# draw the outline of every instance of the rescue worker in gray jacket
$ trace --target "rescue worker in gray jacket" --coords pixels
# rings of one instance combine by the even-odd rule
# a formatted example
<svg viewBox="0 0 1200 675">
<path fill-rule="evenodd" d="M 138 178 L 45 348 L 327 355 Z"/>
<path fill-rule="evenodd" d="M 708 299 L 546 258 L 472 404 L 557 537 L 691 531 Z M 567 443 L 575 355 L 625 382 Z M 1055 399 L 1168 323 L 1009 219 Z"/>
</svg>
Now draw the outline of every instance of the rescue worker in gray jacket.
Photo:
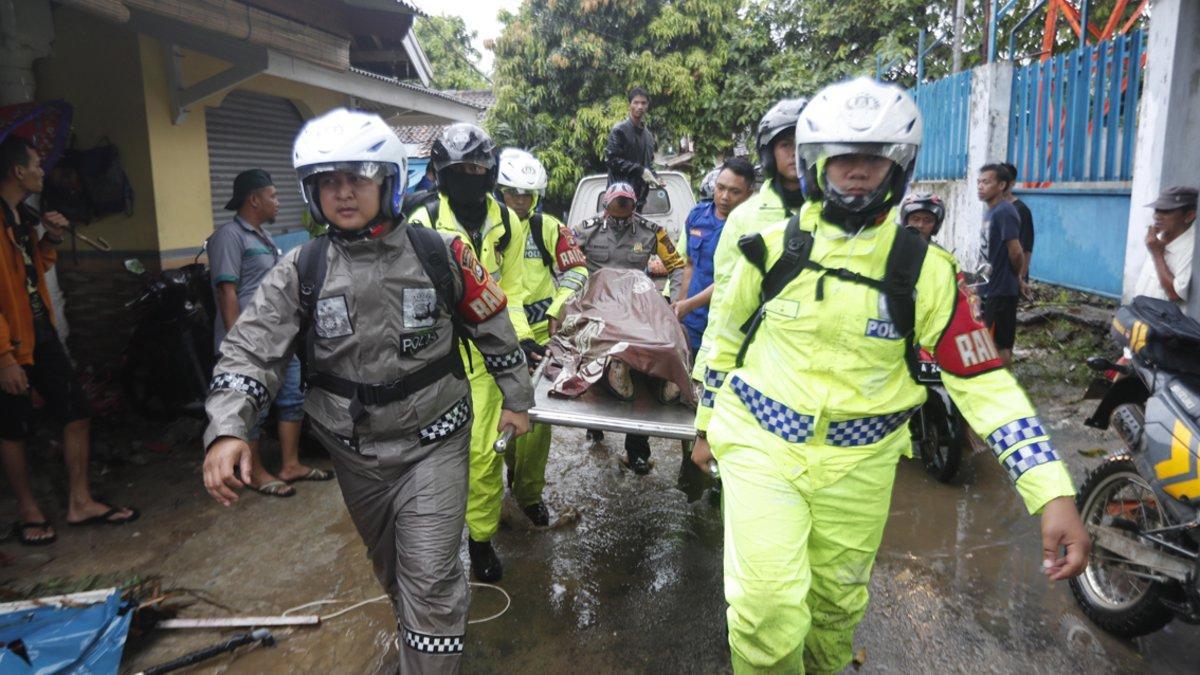
<svg viewBox="0 0 1200 675">
<path fill-rule="evenodd" d="M 400 213 L 407 172 L 404 148 L 392 130 L 377 116 L 338 109 L 307 123 L 295 140 L 294 161 L 313 218 L 330 226 L 327 234 L 290 253 L 266 276 L 255 296 L 224 341 L 206 407 L 210 422 L 205 434 L 204 486 L 221 504 L 232 504 L 249 470 L 248 431 L 276 391 L 302 331 L 309 387 L 304 407 L 335 464 L 342 494 L 382 585 L 393 600 L 400 634 L 400 672 L 457 672 L 460 668 L 468 604 L 467 583 L 458 553 L 466 503 L 472 413 L 469 387 L 459 355 L 456 334 L 470 337 L 487 359 L 505 401 L 499 424 L 521 434 L 528 430 L 532 393 L 527 368 L 505 308 L 507 300 L 467 247 L 452 237 L 406 224 Z"/>
</svg>

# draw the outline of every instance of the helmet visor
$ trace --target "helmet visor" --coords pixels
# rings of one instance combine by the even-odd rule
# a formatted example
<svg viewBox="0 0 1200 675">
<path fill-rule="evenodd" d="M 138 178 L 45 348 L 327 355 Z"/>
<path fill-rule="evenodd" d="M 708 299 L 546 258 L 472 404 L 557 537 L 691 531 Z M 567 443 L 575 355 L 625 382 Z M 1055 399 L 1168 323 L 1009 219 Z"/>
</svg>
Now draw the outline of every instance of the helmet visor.
<svg viewBox="0 0 1200 675">
<path fill-rule="evenodd" d="M 301 182 L 320 173 L 344 172 L 381 183 L 385 177 L 397 174 L 399 170 L 395 164 L 370 161 L 360 162 L 334 162 L 313 164 L 297 168 L 297 172 Z"/>
<path fill-rule="evenodd" d="M 500 190 L 502 194 L 514 196 L 527 195 L 536 196 L 540 194 L 540 190 L 523 188 L 508 186 L 501 186 Z"/>
<path fill-rule="evenodd" d="M 796 148 L 797 158 L 807 166 L 816 167 L 821 161 L 840 156 L 851 155 L 867 155 L 883 157 L 892 161 L 898 165 L 905 168 L 916 158 L 917 146 L 899 143 L 891 144 L 869 143 L 820 143 L 818 144 L 798 144 Z"/>
</svg>

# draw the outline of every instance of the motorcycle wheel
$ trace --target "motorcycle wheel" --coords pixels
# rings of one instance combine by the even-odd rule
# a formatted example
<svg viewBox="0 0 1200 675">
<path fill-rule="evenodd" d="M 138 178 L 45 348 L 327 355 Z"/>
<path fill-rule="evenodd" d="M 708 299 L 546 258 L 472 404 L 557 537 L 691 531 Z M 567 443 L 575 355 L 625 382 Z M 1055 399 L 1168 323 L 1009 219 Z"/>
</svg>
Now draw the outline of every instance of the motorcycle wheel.
<svg viewBox="0 0 1200 675">
<path fill-rule="evenodd" d="M 963 455 L 963 443 L 967 441 L 961 418 L 948 415 L 940 399 L 936 398 L 936 393 L 931 393 L 918 418 L 920 427 L 919 449 L 923 466 L 926 472 L 940 482 L 950 483 L 956 475 Z"/>
<path fill-rule="evenodd" d="M 1089 565 L 1081 575 L 1069 581 L 1070 588 L 1083 612 L 1095 623 L 1107 632 L 1120 637 L 1131 638 L 1155 632 L 1171 621 L 1175 614 L 1159 601 L 1174 594 L 1175 585 L 1151 579 L 1150 571 L 1093 544 Z M 1171 524 L 1150 485 L 1143 479 L 1129 455 L 1121 455 L 1108 460 L 1089 473 L 1077 496 L 1077 503 L 1084 525 L 1110 524 L 1116 515 L 1144 530 L 1164 527 Z"/>
</svg>

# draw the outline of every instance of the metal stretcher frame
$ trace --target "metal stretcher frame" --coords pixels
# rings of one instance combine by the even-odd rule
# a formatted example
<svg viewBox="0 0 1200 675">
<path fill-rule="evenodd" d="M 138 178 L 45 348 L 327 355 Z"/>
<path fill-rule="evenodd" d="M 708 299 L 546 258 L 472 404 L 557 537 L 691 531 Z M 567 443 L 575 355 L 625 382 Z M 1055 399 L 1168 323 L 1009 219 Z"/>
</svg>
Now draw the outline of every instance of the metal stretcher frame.
<svg viewBox="0 0 1200 675">
<path fill-rule="evenodd" d="M 545 359 L 531 375 L 535 390 L 534 407 L 528 412 L 532 421 L 557 426 L 592 429 L 673 439 L 689 442 L 695 439 L 695 412 L 686 406 L 679 404 L 663 405 L 644 387 L 635 387 L 636 396 L 633 401 L 623 402 L 593 388 L 573 399 L 550 396 L 551 381 L 542 375 L 547 363 Z"/>
</svg>

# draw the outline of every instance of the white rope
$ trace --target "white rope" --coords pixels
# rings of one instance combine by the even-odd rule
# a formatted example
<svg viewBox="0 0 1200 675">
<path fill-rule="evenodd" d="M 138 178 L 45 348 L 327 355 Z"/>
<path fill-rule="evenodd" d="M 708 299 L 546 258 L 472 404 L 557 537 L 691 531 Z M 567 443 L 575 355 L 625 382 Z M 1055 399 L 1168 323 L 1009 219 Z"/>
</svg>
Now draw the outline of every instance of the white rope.
<svg viewBox="0 0 1200 675">
<path fill-rule="evenodd" d="M 511 596 L 501 587 L 485 583 L 469 582 L 469 586 L 493 589 L 500 592 L 505 597 L 505 605 L 499 612 L 483 618 L 468 621 L 468 624 L 478 624 L 494 620 L 504 615 L 512 605 Z M 322 623 L 338 617 L 367 605 L 390 600 L 386 594 L 371 599 L 360 601 L 336 612 L 318 617 Z M 283 611 L 281 616 L 287 616 L 294 612 L 313 607 L 350 602 L 349 600 L 325 599 L 311 602 L 296 606 Z"/>
<path fill-rule="evenodd" d="M 490 584 L 474 582 L 469 582 L 470 586 L 485 588 L 490 588 L 498 591 L 505 597 L 505 607 L 495 614 L 481 619 L 470 620 L 467 624 L 477 624 L 491 621 L 500 617 L 507 612 L 511 605 L 511 598 L 507 592 L 502 588 L 498 586 Z"/>
</svg>

